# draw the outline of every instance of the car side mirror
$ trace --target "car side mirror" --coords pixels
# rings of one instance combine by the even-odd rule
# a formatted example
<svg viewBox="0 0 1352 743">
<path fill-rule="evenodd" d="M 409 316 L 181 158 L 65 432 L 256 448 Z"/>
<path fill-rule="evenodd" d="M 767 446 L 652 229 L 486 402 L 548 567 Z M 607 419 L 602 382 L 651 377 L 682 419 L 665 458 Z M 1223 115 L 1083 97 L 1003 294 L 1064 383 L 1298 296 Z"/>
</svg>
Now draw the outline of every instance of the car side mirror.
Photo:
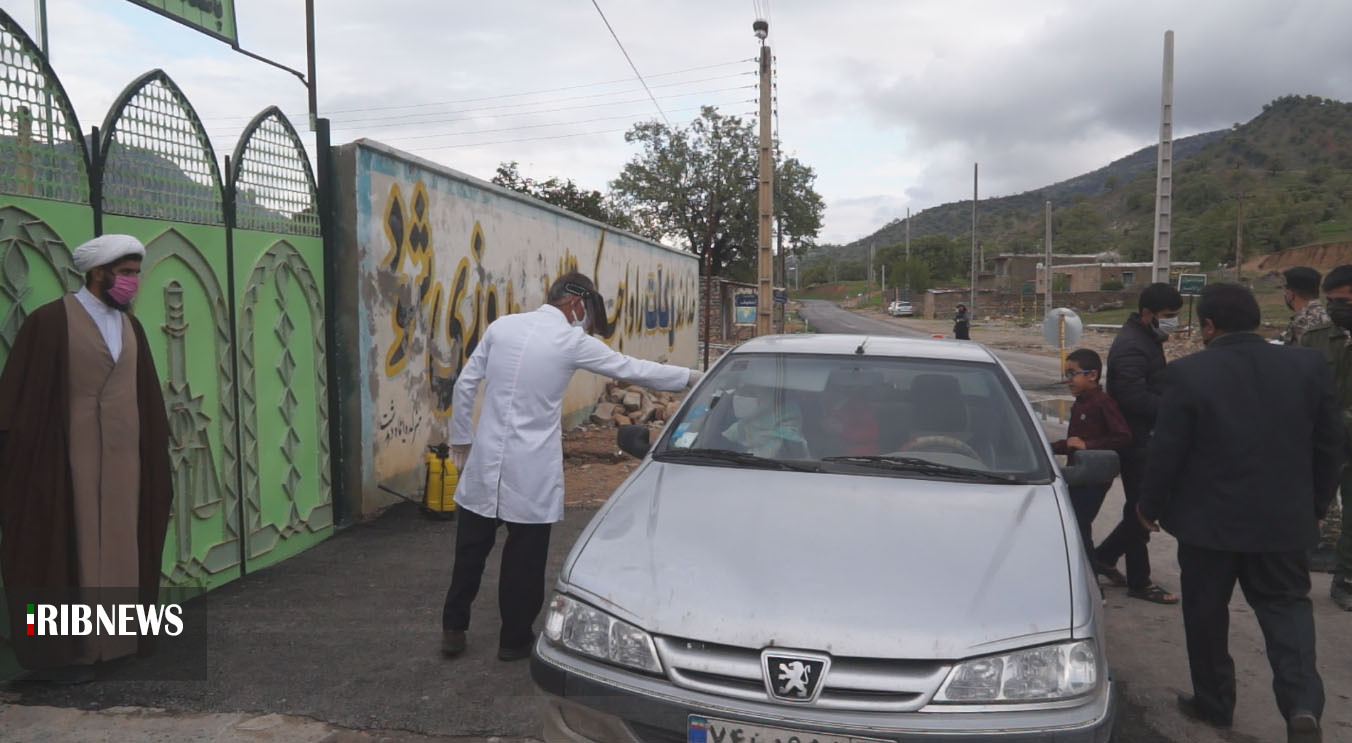
<svg viewBox="0 0 1352 743">
<path fill-rule="evenodd" d="M 1067 485 L 1075 486 L 1111 482 L 1120 473 L 1120 462 L 1117 452 L 1109 450 L 1079 450 L 1073 454 L 1073 463 L 1062 468 L 1062 473 Z"/>
<path fill-rule="evenodd" d="M 620 449 L 634 457 L 641 459 L 645 457 L 651 448 L 650 431 L 646 425 L 620 425 L 617 432 L 617 442 Z"/>
</svg>

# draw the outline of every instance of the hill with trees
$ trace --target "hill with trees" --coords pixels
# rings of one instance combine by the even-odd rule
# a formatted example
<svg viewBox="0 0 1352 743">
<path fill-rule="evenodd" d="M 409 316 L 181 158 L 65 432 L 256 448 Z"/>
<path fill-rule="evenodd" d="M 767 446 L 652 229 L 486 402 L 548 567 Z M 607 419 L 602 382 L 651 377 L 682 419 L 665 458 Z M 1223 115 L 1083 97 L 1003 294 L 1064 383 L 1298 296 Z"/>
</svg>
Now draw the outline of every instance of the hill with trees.
<svg viewBox="0 0 1352 743">
<path fill-rule="evenodd" d="M 1249 123 L 1174 141 L 1173 244 L 1176 259 L 1201 261 L 1207 269 L 1235 262 L 1237 236 L 1243 240 L 1241 260 L 1291 247 L 1349 239 L 1352 234 L 1352 104 L 1311 96 L 1288 96 L 1272 101 Z M 1042 252 L 1045 200 L 1053 202 L 1053 243 L 1057 253 L 1117 253 L 1123 260 L 1150 261 L 1154 226 L 1156 149 L 1153 145 L 1084 175 L 1021 194 L 978 201 L 978 236 L 983 255 Z M 899 250 L 905 234 L 905 220 L 896 219 L 872 234 L 844 246 L 825 246 L 809 253 L 803 264 L 803 284 L 865 277 L 869 244 L 876 246 L 876 262 L 888 265 L 888 275 L 902 280 L 909 269 L 913 289 L 933 283 L 965 283 L 970 271 L 971 201 L 959 201 L 928 209 L 911 216 L 912 266 L 906 266 Z"/>
</svg>

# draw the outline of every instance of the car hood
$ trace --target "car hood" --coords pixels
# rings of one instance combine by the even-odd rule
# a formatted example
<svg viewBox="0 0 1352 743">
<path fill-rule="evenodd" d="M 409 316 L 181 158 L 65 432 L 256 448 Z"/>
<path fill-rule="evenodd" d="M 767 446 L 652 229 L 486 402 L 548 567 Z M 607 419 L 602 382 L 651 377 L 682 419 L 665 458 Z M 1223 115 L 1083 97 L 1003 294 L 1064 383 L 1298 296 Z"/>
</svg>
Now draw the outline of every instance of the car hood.
<svg viewBox="0 0 1352 743">
<path fill-rule="evenodd" d="M 789 472 L 649 462 L 617 493 L 580 542 L 564 572 L 565 588 L 656 634 L 749 648 L 778 647 L 821 650 L 837 656 L 922 659 L 955 659 L 1068 636 L 1072 618 L 1070 582 L 1065 534 L 1052 486 L 957 483 L 907 478 Z"/>
</svg>

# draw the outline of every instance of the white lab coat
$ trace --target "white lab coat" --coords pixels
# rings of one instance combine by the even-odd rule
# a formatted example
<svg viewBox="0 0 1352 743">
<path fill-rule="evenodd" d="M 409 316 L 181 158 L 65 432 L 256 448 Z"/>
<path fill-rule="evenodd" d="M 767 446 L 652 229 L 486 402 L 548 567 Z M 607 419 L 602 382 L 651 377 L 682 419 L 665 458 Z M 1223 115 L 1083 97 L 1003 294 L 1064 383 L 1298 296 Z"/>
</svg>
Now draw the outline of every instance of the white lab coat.
<svg viewBox="0 0 1352 743">
<path fill-rule="evenodd" d="M 562 311 L 548 303 L 535 311 L 504 316 L 490 324 L 455 383 L 449 441 L 453 445 L 473 444 L 455 493 L 456 505 L 479 515 L 517 523 L 553 523 L 562 520 L 564 485 L 562 465 L 561 412 L 565 389 L 577 368 L 662 390 L 677 391 L 686 387 L 692 370 L 630 357 L 611 349 L 603 342 L 570 325 Z M 481 380 L 487 381 L 477 429 L 473 423 L 474 403 Z"/>
</svg>

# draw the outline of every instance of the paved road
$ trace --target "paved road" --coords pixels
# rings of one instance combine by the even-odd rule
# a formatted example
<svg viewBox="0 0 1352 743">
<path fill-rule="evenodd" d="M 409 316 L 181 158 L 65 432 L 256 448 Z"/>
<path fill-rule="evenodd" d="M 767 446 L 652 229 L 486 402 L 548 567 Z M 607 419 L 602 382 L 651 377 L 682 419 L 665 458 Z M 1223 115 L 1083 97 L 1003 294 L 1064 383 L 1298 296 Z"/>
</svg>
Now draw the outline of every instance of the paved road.
<svg viewBox="0 0 1352 743">
<path fill-rule="evenodd" d="M 861 315 L 841 308 L 832 302 L 821 300 L 804 300 L 800 312 L 813 331 L 827 333 L 853 333 L 928 338 L 931 334 L 897 322 Z M 1058 378 L 1059 362 L 1051 358 L 1034 354 L 993 348 L 993 352 L 1006 364 L 1031 398 L 1036 399 L 1054 395 L 1065 396 L 1064 386 Z"/>
</svg>

